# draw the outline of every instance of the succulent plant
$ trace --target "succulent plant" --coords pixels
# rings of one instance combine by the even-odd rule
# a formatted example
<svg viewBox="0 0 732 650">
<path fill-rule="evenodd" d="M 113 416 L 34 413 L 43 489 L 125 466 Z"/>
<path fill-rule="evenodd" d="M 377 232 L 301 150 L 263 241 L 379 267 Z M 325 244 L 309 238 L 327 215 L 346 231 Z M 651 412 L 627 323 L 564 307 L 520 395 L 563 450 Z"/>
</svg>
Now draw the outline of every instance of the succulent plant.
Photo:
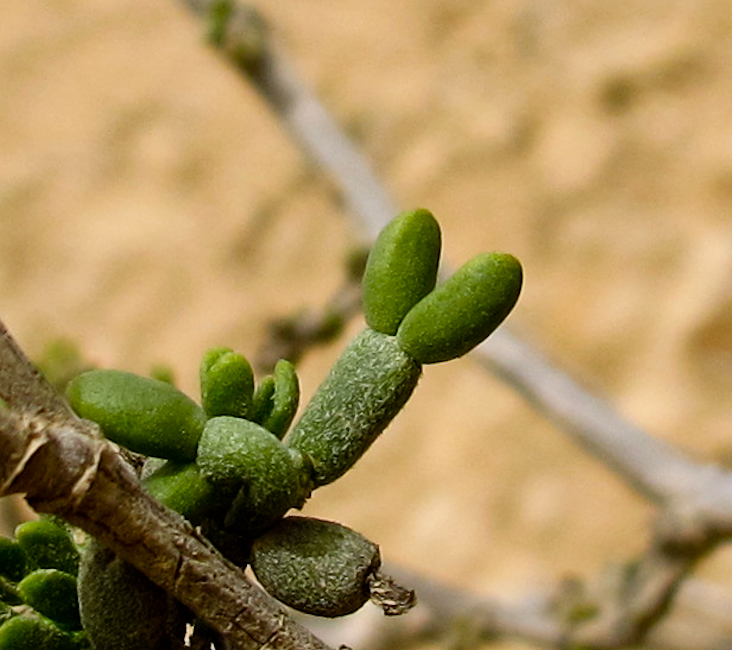
<svg viewBox="0 0 732 650">
<path fill-rule="evenodd" d="M 296 421 L 301 389 L 293 363 L 280 359 L 271 375 L 257 382 L 247 358 L 229 348 L 215 348 L 205 353 L 200 366 L 200 405 L 169 383 L 116 370 L 92 370 L 71 379 L 66 390 L 70 405 L 80 416 L 97 422 L 105 436 L 130 451 L 147 456 L 142 481 L 149 493 L 199 527 L 228 558 L 242 567 L 250 563 L 261 584 L 276 598 L 297 610 L 329 618 L 352 613 L 371 598 L 389 614 L 400 614 L 414 605 L 414 594 L 380 573 L 380 548 L 355 531 L 335 522 L 286 514 L 293 508 L 300 509 L 315 488 L 334 482 L 352 468 L 409 400 L 422 374 L 423 366 L 460 357 L 484 340 L 503 321 L 519 298 L 523 269 L 515 258 L 505 253 L 485 253 L 469 261 L 444 283 L 437 285 L 441 240 L 440 226 L 430 212 L 420 209 L 400 215 L 382 231 L 369 257 L 362 282 L 366 328 L 350 342 Z M 93 539 L 84 545 L 78 581 L 79 553 L 67 530 L 56 521 L 44 520 L 19 527 L 15 540 L 0 540 L 0 580 L 6 608 L 0 612 L 0 650 L 4 639 L 46 639 L 34 643 L 35 648 L 83 648 L 87 636 L 96 650 L 164 649 L 167 636 L 186 622 L 165 592 Z M 14 608 L 21 604 L 33 613 L 21 616 Z"/>
</svg>

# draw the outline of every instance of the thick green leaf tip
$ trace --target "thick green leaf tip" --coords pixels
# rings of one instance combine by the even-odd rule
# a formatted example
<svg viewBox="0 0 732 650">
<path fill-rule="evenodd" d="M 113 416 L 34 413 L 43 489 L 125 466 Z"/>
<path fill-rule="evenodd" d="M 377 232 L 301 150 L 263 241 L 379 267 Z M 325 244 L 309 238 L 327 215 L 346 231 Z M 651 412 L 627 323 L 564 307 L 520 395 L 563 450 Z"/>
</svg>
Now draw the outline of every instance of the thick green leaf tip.
<svg viewBox="0 0 732 650">
<path fill-rule="evenodd" d="M 516 304 L 521 290 L 523 275 L 521 264 L 513 255 L 503 253 L 484 253 L 474 258 L 461 267 L 454 275 L 415 305 L 403 320 L 397 332 L 399 343 L 408 354 L 420 362 L 426 364 L 447 361 L 464 355 L 489 336 L 504 320 Z"/>
<path fill-rule="evenodd" d="M 78 415 L 98 423 L 106 437 L 132 451 L 146 455 L 181 461 L 190 461 L 195 458 L 197 444 L 207 418 L 202 408 L 178 389 L 165 382 L 117 370 L 94 370 L 80 375 L 69 383 L 66 393 L 69 402 Z"/>
<path fill-rule="evenodd" d="M 391 335 L 395 334 L 400 323 L 412 307 L 433 289 L 436 282 L 441 246 L 441 233 L 439 225 L 431 213 L 423 208 L 401 214 L 389 223 L 380 233 L 370 253 L 363 276 L 363 300 L 364 316 L 369 327 L 379 332 Z"/>
<path fill-rule="evenodd" d="M 18 585 L 19 591 L 24 601 L 38 612 L 57 623 L 64 628 L 70 630 L 77 630 L 81 628 L 79 613 L 76 576 L 54 569 L 39 569 L 27 575 Z"/>
<path fill-rule="evenodd" d="M 271 399 L 271 410 L 262 420 L 261 424 L 278 438 L 282 439 L 290 426 L 298 408 L 300 393 L 299 381 L 293 363 L 283 359 L 276 363 L 273 374 L 274 382 L 274 392 Z"/>
<path fill-rule="evenodd" d="M 205 354 L 202 361 L 200 371 L 200 378 L 202 405 L 206 414 L 210 417 L 226 415 L 238 417 L 247 417 L 251 405 L 254 389 L 254 377 L 252 368 L 246 358 L 229 348 L 214 348 Z"/>
</svg>

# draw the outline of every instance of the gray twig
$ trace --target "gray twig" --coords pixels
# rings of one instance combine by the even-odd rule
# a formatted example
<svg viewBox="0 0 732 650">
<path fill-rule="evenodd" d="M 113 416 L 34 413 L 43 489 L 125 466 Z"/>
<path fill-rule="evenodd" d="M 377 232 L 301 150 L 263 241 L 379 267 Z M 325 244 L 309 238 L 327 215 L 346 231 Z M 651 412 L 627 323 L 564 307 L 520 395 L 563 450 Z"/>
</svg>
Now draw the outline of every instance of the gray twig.
<svg viewBox="0 0 732 650">
<path fill-rule="evenodd" d="M 580 638 L 567 635 L 567 628 L 562 616 L 590 613 L 589 601 L 583 598 L 584 586 L 570 581 L 554 586 L 539 588 L 515 597 L 475 595 L 414 573 L 388 566 L 387 570 L 401 580 L 408 581 L 419 593 L 419 603 L 409 616 L 396 620 L 386 620 L 373 609 L 365 609 L 344 621 L 317 621 L 310 626 L 321 638 L 345 640 L 348 644 L 361 650 L 386 650 L 441 642 L 447 646 L 452 639 L 461 641 L 460 647 L 473 647 L 501 639 L 518 638 L 537 646 L 549 648 L 570 648 Z M 693 580 L 686 580 L 680 588 L 673 610 L 649 630 L 642 647 L 653 650 L 720 650 L 729 646 L 732 630 L 728 614 L 732 601 L 732 590 Z M 603 575 L 597 582 L 596 589 L 605 589 L 617 581 L 624 571 L 622 566 Z M 620 647 L 604 644 L 590 647 Z"/>
</svg>

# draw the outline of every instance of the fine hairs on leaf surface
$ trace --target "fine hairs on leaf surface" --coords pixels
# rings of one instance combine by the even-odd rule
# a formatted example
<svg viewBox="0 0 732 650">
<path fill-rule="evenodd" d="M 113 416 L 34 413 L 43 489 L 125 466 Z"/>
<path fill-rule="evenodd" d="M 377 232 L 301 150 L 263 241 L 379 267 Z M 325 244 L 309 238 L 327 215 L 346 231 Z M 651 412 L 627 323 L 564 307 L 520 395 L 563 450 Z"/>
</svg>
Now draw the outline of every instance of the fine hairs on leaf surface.
<svg viewBox="0 0 732 650">
<path fill-rule="evenodd" d="M 664 648 L 684 647 L 678 634 L 660 640 L 655 633 L 674 600 L 708 594 L 709 589 L 683 590 L 696 563 L 730 537 L 730 481 L 725 471 L 697 463 L 624 421 L 604 402 L 591 395 L 504 328 L 485 346 L 480 346 L 475 356 L 518 388 L 525 396 L 659 508 L 657 523 L 648 546 L 609 583 L 603 579 L 530 594 L 515 601 L 472 597 L 423 578 L 399 572 L 405 583 L 416 586 L 428 613 L 401 639 L 412 643 L 421 638 L 432 642 L 458 621 L 472 633 L 471 640 L 517 637 L 548 647 L 623 648 L 643 641 Z M 84 526 L 130 561 L 147 565 L 142 569 L 218 629 L 230 624 L 223 647 L 323 647 L 317 641 L 272 610 L 249 593 L 239 574 L 231 571 L 205 543 L 196 546 L 196 532 L 161 510 L 141 492 L 136 492 L 133 477 L 95 442 L 95 431 L 86 428 L 86 438 L 69 443 L 57 437 L 59 423 L 84 431 L 85 423 L 75 422 L 40 382 L 16 363 L 23 358 L 13 343 L 4 350 L 4 360 L 23 381 L 1 393 L 12 409 L 2 413 L 4 459 L 16 468 L 5 475 L 6 492 L 29 485 L 29 499 L 40 508 L 62 513 Z M 263 90 L 263 95 L 297 103 L 297 92 L 273 92 L 266 88 L 278 66 L 278 57 L 260 23 L 243 46 L 226 23 L 240 7 L 234 2 L 216 2 L 216 22 L 209 31 L 212 43 L 223 47 Z M 98 506 L 105 496 L 91 479 L 100 474 L 112 494 L 115 486 L 126 486 L 107 501 L 120 510 L 139 500 L 148 516 L 175 533 L 158 549 L 177 549 L 163 571 L 151 559 L 147 564 L 129 550 L 130 531 L 119 520 L 120 536 L 108 527 L 115 509 Z M 371 193 L 367 184 L 345 180 L 345 199 L 372 232 L 396 212 L 378 183 Z M 200 484 L 201 476 L 195 461 L 167 460 L 169 472 L 162 477 L 162 500 L 175 493 L 179 502 L 188 485 Z M 204 498 L 197 511 L 203 520 L 212 509 L 220 519 L 230 513 L 229 505 L 247 503 L 247 494 L 238 491 L 213 505 Z M 265 427 L 275 391 L 274 377 L 261 394 L 262 415 L 253 421 Z M 357 646 L 363 650 L 397 637 L 379 634 L 385 627 L 376 623 L 370 627 L 371 636 Z M 191 593 L 209 583 L 218 600 L 197 600 Z M 136 529 L 132 538 L 157 540 L 154 527 Z M 730 640 L 703 643 L 698 634 L 690 647 L 721 648 Z M 214 521 L 209 532 L 225 547 L 230 534 L 215 527 Z M 346 176 L 359 166 L 341 164 L 329 167 Z M 307 468 L 306 454 L 301 452 L 302 476 L 314 477 L 314 468 Z M 188 2 L 198 10 L 212 4 L 204 0 Z M 44 492 L 43 483 L 51 478 L 60 482 Z M 32 634 L 24 628 L 19 637 L 29 643 Z M 197 565 L 210 562 L 209 571 L 196 572 Z M 216 415 L 243 416 L 245 409 Z M 313 112 L 291 111 L 292 115 L 312 117 Z M 300 119 L 295 128 L 308 128 L 308 120 Z M 64 476 L 64 460 L 75 470 Z M 177 545 L 184 537 L 188 544 L 183 553 Z M 367 201 L 353 200 L 349 188 L 358 190 L 356 197 Z M 222 608 L 228 597 L 237 607 Z M 78 462 L 79 457 L 89 461 L 90 470 Z M 239 625 L 246 633 L 234 640 Z M 23 401 L 23 397 L 36 399 L 33 406 Z M 304 138 L 300 141 L 317 143 L 318 138 Z M 168 482 L 168 476 L 175 476 L 181 483 Z M 419 353 L 422 364 L 432 359 Z M 204 635 L 203 624 L 196 631 Z"/>
<path fill-rule="evenodd" d="M 106 458 L 119 465 L 120 487 L 142 500 L 140 507 L 183 516 L 178 525 L 194 526 L 213 543 L 212 553 L 220 552 L 242 571 L 248 564 L 269 594 L 303 613 L 329 618 L 352 614 L 370 599 L 390 617 L 408 612 L 416 602 L 414 592 L 382 572 L 380 547 L 344 525 L 308 517 L 285 517 L 290 508 L 301 508 L 314 489 L 333 482 L 352 468 L 408 401 L 422 372 L 422 361 L 433 363 L 462 356 L 497 328 L 517 302 L 522 279 L 521 266 L 508 255 L 489 254 L 479 260 L 513 260 L 512 267 L 489 263 L 479 274 L 458 272 L 453 279 L 435 288 L 440 236 L 436 219 L 424 209 L 398 215 L 379 237 L 367 264 L 365 302 L 377 331 L 368 326 L 349 343 L 288 434 L 299 400 L 299 382 L 292 364 L 282 359 L 257 388 L 248 360 L 228 348 L 216 348 L 204 354 L 200 372 L 201 406 L 169 383 L 116 370 L 91 370 L 74 377 L 66 386 L 66 397 L 79 419 L 31 366 L 6 332 L 1 351 L 6 363 L 0 395 L 8 403 L 4 431 L 8 444 L 26 448 L 13 470 L 11 452 L 4 493 L 23 492 L 37 510 L 57 513 L 90 534 L 78 553 L 72 543 L 73 572 L 65 573 L 55 566 L 24 576 L 16 589 L 20 598 L 41 615 L 53 616 L 56 626 L 33 628 L 51 643 L 68 626 L 80 632 L 74 643 L 91 643 L 96 650 L 135 650 L 144 641 L 153 650 L 182 646 L 185 629 L 213 628 L 227 645 L 233 635 L 229 622 L 205 607 L 194 578 L 190 588 L 182 578 L 185 557 L 178 559 L 174 575 L 160 574 L 144 560 L 146 553 L 161 561 L 147 537 L 154 532 L 122 533 L 132 515 L 123 503 L 106 504 L 103 519 L 88 505 Z M 80 454 L 82 467 L 72 472 L 70 493 L 55 485 L 50 502 L 43 484 L 28 489 L 38 462 L 58 442 L 72 443 L 67 432 L 79 433 L 77 444 L 97 448 Z M 133 469 L 100 437 L 98 432 L 143 460 L 143 493 Z M 0 625 L 0 641 L 14 639 L 19 623 L 13 617 Z M 45 537 L 35 534 L 50 550 L 64 547 L 46 530 Z M 17 532 L 20 548 L 31 535 L 28 529 L 41 526 L 32 522 Z M 401 257 L 424 253 L 430 261 L 423 267 Z M 247 609 L 253 620 L 272 618 L 250 604 Z M 404 341 L 397 335 L 413 313 L 417 314 Z M 449 311 L 456 311 L 467 328 L 449 320 Z M 41 463 L 43 475 L 53 484 L 55 476 Z M 438 350 L 438 354 L 422 355 L 422 349 Z M 18 395 L 12 392 L 15 385 L 26 386 Z M 427 301 L 438 295 L 437 308 Z M 59 528 L 66 545 L 69 534 Z M 289 634 L 302 636 L 297 626 Z M 38 423 L 24 422 L 31 414 Z M 35 443 L 34 433 L 45 432 Z M 145 525 L 156 527 L 155 517 Z"/>
</svg>

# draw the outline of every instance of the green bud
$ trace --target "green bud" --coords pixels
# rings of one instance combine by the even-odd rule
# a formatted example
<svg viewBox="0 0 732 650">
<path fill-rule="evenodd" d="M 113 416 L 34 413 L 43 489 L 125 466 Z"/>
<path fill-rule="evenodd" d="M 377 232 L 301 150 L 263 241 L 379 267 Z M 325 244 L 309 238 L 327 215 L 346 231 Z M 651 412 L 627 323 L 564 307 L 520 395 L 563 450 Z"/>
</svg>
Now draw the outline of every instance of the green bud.
<svg viewBox="0 0 732 650">
<path fill-rule="evenodd" d="M 378 547 L 357 532 L 334 522 L 304 517 L 286 517 L 255 540 L 251 555 L 251 566 L 262 586 L 275 598 L 301 612 L 324 617 L 342 616 L 357 611 L 370 597 L 368 578 L 378 570 L 381 561 Z"/>
<path fill-rule="evenodd" d="M 370 253 L 363 278 L 363 300 L 364 316 L 369 327 L 384 334 L 394 335 L 408 311 L 433 289 L 436 282 L 441 246 L 441 234 L 439 225 L 431 213 L 422 208 L 411 212 L 403 213 L 390 222 L 380 233 Z"/>
<path fill-rule="evenodd" d="M 299 404 L 300 391 L 298 378 L 293 363 L 283 359 L 277 362 L 274 369 L 274 392 L 271 399 L 271 408 L 268 414 L 261 421 L 262 426 L 279 438 L 283 438 L 294 418 Z"/>
<path fill-rule="evenodd" d="M 24 522 L 15 529 L 15 536 L 27 559 L 29 565 L 34 568 L 48 569 L 55 568 L 75 576 L 78 571 L 79 557 L 78 550 L 65 526 L 50 518 L 44 517 L 39 520 Z"/>
<path fill-rule="evenodd" d="M 403 351 L 396 338 L 367 328 L 353 339 L 318 389 L 287 439 L 287 444 L 309 457 L 313 463 L 315 485 L 320 486 L 334 481 L 352 467 L 386 427 L 404 405 L 415 388 L 421 372 L 421 365 Z"/>
<path fill-rule="evenodd" d="M 274 397 L 276 385 L 274 376 L 267 376 L 260 381 L 254 394 L 248 419 L 260 425 L 268 419 L 274 407 Z"/>
<path fill-rule="evenodd" d="M 73 409 L 82 417 L 98 423 L 106 437 L 134 452 L 181 461 L 192 461 L 195 457 L 197 444 L 207 418 L 203 410 L 197 404 L 175 387 L 165 382 L 117 370 L 96 370 L 81 374 L 70 382 L 67 388 L 67 397 Z"/>
<path fill-rule="evenodd" d="M 254 388 L 254 378 L 251 366 L 245 357 L 228 348 L 215 348 L 205 354 L 202 361 L 200 371 L 200 377 L 202 404 L 206 414 L 210 417 L 228 415 L 242 418 L 247 417 L 251 404 Z"/>
<path fill-rule="evenodd" d="M 166 506 L 179 513 L 194 525 L 199 525 L 203 518 L 224 508 L 227 504 L 223 501 L 221 491 L 203 477 L 196 463 L 180 463 L 173 461 L 167 461 L 164 465 L 144 479 L 143 484 L 146 490 L 155 498 Z"/>
<path fill-rule="evenodd" d="M 0 537 L 0 575 L 14 582 L 20 581 L 26 572 L 26 557 L 25 553 L 17 540 L 12 539 L 5 537 Z"/>
<path fill-rule="evenodd" d="M 237 418 L 222 416 L 208 421 L 199 444 L 197 463 L 203 476 L 210 481 L 225 489 L 237 488 L 238 492 L 225 521 L 227 527 L 237 531 L 253 535 L 281 517 L 292 507 L 301 507 L 311 491 L 310 478 L 299 454 L 294 454 L 273 434 L 254 422 Z"/>
<path fill-rule="evenodd" d="M 21 615 L 10 618 L 0 625 L 0 650 L 79 650 L 83 646 L 78 642 L 76 637 L 66 633 L 59 628 L 51 621 L 43 617 L 31 615 Z"/>
<path fill-rule="evenodd" d="M 453 276 L 414 306 L 405 317 L 398 329 L 397 338 L 405 352 L 423 364 L 435 363 L 450 360 L 464 355 L 490 335 L 508 315 L 518 299 L 522 283 L 522 270 L 519 261 L 509 254 L 495 253 L 480 254 L 461 267 Z"/>
<path fill-rule="evenodd" d="M 79 614 L 76 577 L 65 572 L 54 569 L 39 569 L 30 573 L 19 583 L 18 588 L 23 600 L 41 614 L 54 621 L 63 628 L 71 630 L 78 630 L 81 626 Z"/>
</svg>

